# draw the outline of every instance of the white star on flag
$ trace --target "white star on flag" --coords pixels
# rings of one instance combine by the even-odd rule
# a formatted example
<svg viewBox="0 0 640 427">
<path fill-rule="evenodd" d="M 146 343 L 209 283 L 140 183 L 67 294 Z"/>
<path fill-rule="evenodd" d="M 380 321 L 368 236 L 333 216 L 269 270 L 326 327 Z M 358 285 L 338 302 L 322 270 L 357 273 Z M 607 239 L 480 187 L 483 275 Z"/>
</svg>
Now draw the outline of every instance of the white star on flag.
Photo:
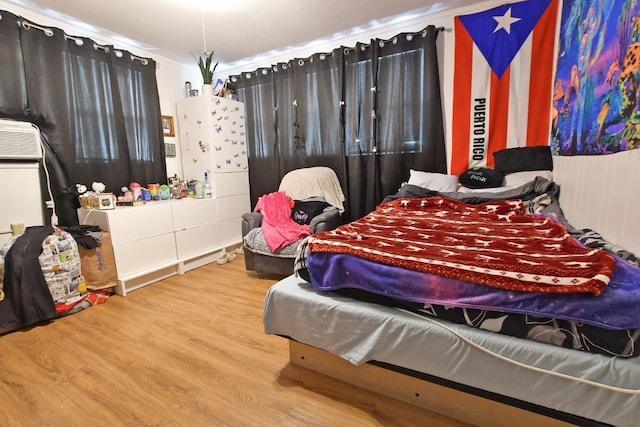
<svg viewBox="0 0 640 427">
<path fill-rule="evenodd" d="M 509 35 L 511 32 L 511 26 L 512 24 L 521 20 L 521 18 L 515 18 L 511 16 L 511 8 L 509 8 L 503 16 L 493 16 L 494 20 L 498 23 L 496 27 L 492 33 L 495 33 L 501 29 L 504 29 Z"/>
</svg>

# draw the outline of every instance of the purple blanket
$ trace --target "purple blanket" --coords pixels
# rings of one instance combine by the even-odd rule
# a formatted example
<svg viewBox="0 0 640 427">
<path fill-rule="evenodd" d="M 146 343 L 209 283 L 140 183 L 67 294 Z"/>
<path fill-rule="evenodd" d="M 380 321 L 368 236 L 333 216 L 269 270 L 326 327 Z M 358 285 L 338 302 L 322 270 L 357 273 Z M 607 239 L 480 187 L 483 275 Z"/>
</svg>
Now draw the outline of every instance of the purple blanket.
<svg viewBox="0 0 640 427">
<path fill-rule="evenodd" d="M 377 263 L 349 255 L 318 253 L 308 253 L 306 262 L 311 281 L 315 289 L 326 291 L 348 288 L 355 288 L 400 300 L 467 308 L 475 308 L 548 317 L 581 322 L 609 329 L 640 329 L 640 269 L 617 257 L 613 277 L 604 292 L 599 297 L 588 294 L 547 294 L 504 290 Z"/>
</svg>

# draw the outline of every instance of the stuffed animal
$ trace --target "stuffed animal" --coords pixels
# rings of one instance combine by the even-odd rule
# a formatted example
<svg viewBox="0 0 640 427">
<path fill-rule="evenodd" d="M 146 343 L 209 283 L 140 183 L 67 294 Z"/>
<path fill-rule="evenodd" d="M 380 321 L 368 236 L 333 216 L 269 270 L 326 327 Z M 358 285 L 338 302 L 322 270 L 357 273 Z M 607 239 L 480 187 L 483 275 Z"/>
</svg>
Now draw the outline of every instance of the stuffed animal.
<svg viewBox="0 0 640 427">
<path fill-rule="evenodd" d="M 143 200 L 142 197 L 142 188 L 140 184 L 136 182 L 131 182 L 129 186 L 130 189 L 133 194 L 134 200 L 135 201 L 139 201 Z"/>
<path fill-rule="evenodd" d="M 133 195 L 132 191 L 130 191 L 128 187 L 124 186 L 120 188 L 124 196 L 118 196 L 118 201 L 131 202 L 135 201 L 134 195 Z"/>
<path fill-rule="evenodd" d="M 75 192 L 79 195 L 86 193 L 87 189 L 86 185 L 82 184 L 76 184 L 75 187 Z"/>
<path fill-rule="evenodd" d="M 106 189 L 106 187 L 104 183 L 100 182 L 93 182 L 92 185 L 92 189 L 95 193 L 99 194 L 103 193 Z"/>
<path fill-rule="evenodd" d="M 160 199 L 163 200 L 167 200 L 171 197 L 170 188 L 167 184 L 162 184 L 161 186 L 160 184 L 159 191 Z"/>
</svg>

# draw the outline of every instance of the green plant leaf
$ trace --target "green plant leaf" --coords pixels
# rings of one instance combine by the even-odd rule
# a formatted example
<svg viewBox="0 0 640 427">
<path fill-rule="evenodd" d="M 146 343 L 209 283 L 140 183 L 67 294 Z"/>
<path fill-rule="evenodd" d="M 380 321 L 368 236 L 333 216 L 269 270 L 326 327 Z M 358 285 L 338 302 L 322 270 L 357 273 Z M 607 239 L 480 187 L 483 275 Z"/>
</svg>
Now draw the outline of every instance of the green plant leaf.
<svg viewBox="0 0 640 427">
<path fill-rule="evenodd" d="M 201 55 L 197 56 L 192 53 L 192 54 L 196 60 L 202 76 L 204 84 L 211 84 L 212 82 L 214 72 L 218 65 L 218 60 L 212 67 L 213 57 L 214 52 L 212 52 L 206 56 Z"/>
</svg>

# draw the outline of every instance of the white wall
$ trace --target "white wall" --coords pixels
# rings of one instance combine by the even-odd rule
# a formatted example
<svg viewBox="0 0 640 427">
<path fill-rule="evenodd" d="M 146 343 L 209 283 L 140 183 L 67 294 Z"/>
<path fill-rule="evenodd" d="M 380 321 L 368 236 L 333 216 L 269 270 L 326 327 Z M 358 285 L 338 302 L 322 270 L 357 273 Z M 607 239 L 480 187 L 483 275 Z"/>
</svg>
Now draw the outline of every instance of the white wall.
<svg viewBox="0 0 640 427">
<path fill-rule="evenodd" d="M 592 229 L 602 234 L 606 239 L 640 255 L 640 221 L 637 216 L 640 210 L 640 148 L 628 151 L 604 156 L 554 156 L 554 178 L 561 186 L 560 203 L 565 215 L 575 227 Z"/>
</svg>

